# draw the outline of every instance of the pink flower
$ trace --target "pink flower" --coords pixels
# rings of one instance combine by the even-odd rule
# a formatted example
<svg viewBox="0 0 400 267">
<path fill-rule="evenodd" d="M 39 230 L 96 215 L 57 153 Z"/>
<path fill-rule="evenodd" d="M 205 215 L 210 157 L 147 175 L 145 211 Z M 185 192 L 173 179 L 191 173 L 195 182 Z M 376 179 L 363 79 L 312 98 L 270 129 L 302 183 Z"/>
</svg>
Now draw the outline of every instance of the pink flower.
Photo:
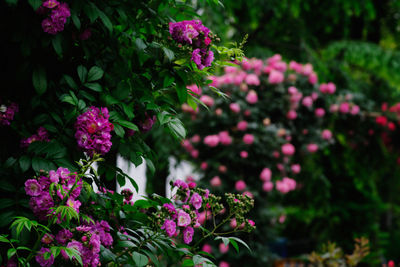
<svg viewBox="0 0 400 267">
<path fill-rule="evenodd" d="M 279 158 L 280 157 L 280 153 L 277 151 L 273 151 L 272 156 L 275 158 Z"/>
<path fill-rule="evenodd" d="M 333 113 L 337 112 L 339 110 L 339 106 L 336 104 L 332 104 L 330 107 L 330 112 Z"/>
<path fill-rule="evenodd" d="M 245 110 L 244 113 L 244 115 L 248 117 L 249 116 L 251 115 L 251 111 L 249 110 Z"/>
<path fill-rule="evenodd" d="M 215 111 L 215 114 L 218 116 L 222 115 L 223 111 L 221 108 L 217 108 Z"/>
<path fill-rule="evenodd" d="M 245 79 L 245 83 L 247 83 L 249 85 L 253 85 L 258 86 L 260 83 L 260 81 L 257 75 L 253 74 L 248 74 Z"/>
<path fill-rule="evenodd" d="M 315 113 L 316 117 L 320 117 L 319 118 L 324 116 L 325 114 L 325 110 L 322 108 L 317 108 L 315 111 Z"/>
<path fill-rule="evenodd" d="M 294 110 L 289 110 L 286 116 L 289 120 L 293 120 L 297 118 L 297 112 Z"/>
<path fill-rule="evenodd" d="M 228 168 L 224 165 L 220 165 L 218 168 L 218 170 L 222 173 L 226 173 L 227 169 Z"/>
<path fill-rule="evenodd" d="M 272 190 L 274 186 L 274 185 L 271 181 L 267 181 L 263 183 L 262 190 L 266 192 L 268 192 L 272 191 Z"/>
<path fill-rule="evenodd" d="M 235 103 L 231 103 L 229 107 L 230 107 L 231 111 L 235 113 L 239 113 L 240 112 L 240 108 L 239 104 Z"/>
<path fill-rule="evenodd" d="M 220 243 L 219 248 L 220 252 L 223 254 L 227 253 L 229 250 L 229 245 L 225 245 L 224 243 Z"/>
<path fill-rule="evenodd" d="M 193 237 L 194 233 L 194 229 L 191 227 L 190 226 L 186 227 L 183 231 L 183 239 L 185 244 L 188 244 L 192 242 Z"/>
<path fill-rule="evenodd" d="M 303 105 L 307 107 L 311 107 L 313 103 L 313 101 L 311 97 L 309 96 L 307 96 L 303 98 L 302 103 Z"/>
<path fill-rule="evenodd" d="M 349 103 L 345 102 L 341 103 L 339 107 L 339 111 L 342 113 L 348 113 L 350 111 L 350 107 Z"/>
<path fill-rule="evenodd" d="M 316 92 L 312 92 L 311 95 L 311 97 L 313 100 L 314 101 L 318 99 L 318 93 Z"/>
<path fill-rule="evenodd" d="M 278 84 L 283 82 L 284 80 L 284 74 L 282 72 L 274 70 L 271 70 L 271 71 L 268 78 L 268 82 L 271 84 Z"/>
<path fill-rule="evenodd" d="M 209 107 L 213 106 L 214 104 L 214 99 L 211 97 L 206 95 L 202 95 L 200 98 L 200 102 L 201 101 L 206 105 Z"/>
<path fill-rule="evenodd" d="M 318 145 L 313 143 L 307 145 L 307 150 L 311 153 L 313 153 L 317 151 L 318 149 Z"/>
<path fill-rule="evenodd" d="M 42 187 L 41 186 L 36 179 L 28 179 L 25 183 L 25 191 L 27 195 L 32 196 L 38 196 L 40 195 L 42 191 Z"/>
<path fill-rule="evenodd" d="M 208 163 L 206 162 L 202 162 L 200 166 L 200 167 L 202 170 L 206 170 L 208 167 Z"/>
<path fill-rule="evenodd" d="M 327 84 L 327 93 L 332 94 L 334 94 L 336 90 L 336 87 L 334 83 L 330 82 Z"/>
<path fill-rule="evenodd" d="M 358 105 L 353 105 L 350 112 L 352 115 L 355 115 L 359 113 L 360 109 Z"/>
<path fill-rule="evenodd" d="M 190 94 L 195 95 L 201 95 L 202 91 L 200 87 L 199 87 L 195 84 L 193 84 L 186 87 L 186 88 L 190 90 L 192 92 L 189 92 Z"/>
<path fill-rule="evenodd" d="M 290 61 L 289 65 L 289 69 L 291 69 L 298 73 L 300 73 L 302 69 L 302 65 L 301 64 L 294 61 Z"/>
<path fill-rule="evenodd" d="M 248 152 L 246 151 L 241 151 L 240 153 L 240 157 L 243 158 L 247 158 L 248 156 Z"/>
<path fill-rule="evenodd" d="M 313 72 L 309 75 L 308 79 L 309 83 L 314 85 L 318 80 L 318 77 L 316 73 L 314 72 Z"/>
<path fill-rule="evenodd" d="M 313 66 L 309 63 L 308 63 L 302 66 L 302 73 L 303 75 L 308 76 L 312 73 L 313 73 Z"/>
<path fill-rule="evenodd" d="M 196 134 L 197 135 L 195 135 L 190 139 L 192 143 L 197 143 L 201 141 L 201 140 L 200 136 Z"/>
<path fill-rule="evenodd" d="M 200 209 L 202 205 L 202 198 L 198 193 L 194 193 L 191 198 L 189 202 L 196 210 Z"/>
<path fill-rule="evenodd" d="M 178 220 L 178 226 L 182 227 L 186 227 L 187 226 L 191 223 L 191 219 L 189 214 L 182 210 L 179 210 L 178 215 L 177 222 Z"/>
<path fill-rule="evenodd" d="M 214 176 L 216 177 L 213 177 L 210 181 L 211 186 L 213 187 L 217 187 L 221 186 L 222 183 L 220 177 L 218 176 Z"/>
<path fill-rule="evenodd" d="M 298 164 L 293 164 L 292 166 L 291 164 L 291 169 L 294 174 L 296 174 L 300 173 L 301 169 L 301 166 Z"/>
<path fill-rule="evenodd" d="M 260 179 L 265 182 L 268 181 L 272 180 L 271 179 L 272 173 L 270 169 L 268 168 L 264 168 L 260 174 Z"/>
<path fill-rule="evenodd" d="M 235 185 L 235 189 L 238 191 L 242 191 L 246 189 L 246 183 L 242 180 L 240 180 L 236 182 Z"/>
<path fill-rule="evenodd" d="M 243 142 L 248 145 L 252 144 L 254 141 L 254 136 L 251 134 L 245 134 L 243 137 Z"/>
<path fill-rule="evenodd" d="M 288 143 L 283 145 L 282 144 L 281 150 L 284 155 L 286 155 L 290 156 L 294 154 L 295 152 L 295 148 L 292 144 Z"/>
<path fill-rule="evenodd" d="M 282 214 L 279 218 L 278 222 L 279 220 L 279 223 L 283 224 L 284 223 L 286 219 L 286 215 Z"/>
<path fill-rule="evenodd" d="M 235 218 L 233 218 L 232 220 L 231 218 L 230 225 L 231 228 L 236 228 L 237 227 L 237 223 Z"/>
<path fill-rule="evenodd" d="M 212 248 L 209 244 L 205 243 L 207 244 L 204 244 L 201 250 L 210 254 L 212 253 Z"/>
<path fill-rule="evenodd" d="M 298 93 L 298 89 L 296 87 L 292 86 L 288 88 L 288 92 L 290 95 L 294 95 Z"/>
<path fill-rule="evenodd" d="M 199 151 L 197 150 L 192 150 L 190 153 L 193 158 L 198 158 L 199 154 Z"/>
<path fill-rule="evenodd" d="M 219 143 L 220 142 L 219 137 L 218 135 L 208 135 L 210 136 L 206 136 L 203 141 L 204 143 L 205 144 L 210 147 L 216 147 Z"/>
<path fill-rule="evenodd" d="M 232 139 L 229 135 L 228 131 L 223 131 L 218 134 L 218 135 L 220 142 L 223 145 L 230 145 L 232 143 Z"/>
<path fill-rule="evenodd" d="M 252 90 L 247 94 L 246 99 L 246 101 L 250 104 L 254 104 L 258 102 L 258 98 L 257 93 L 253 90 Z"/>
<path fill-rule="evenodd" d="M 240 121 L 237 125 L 237 129 L 241 131 L 245 131 L 247 129 L 248 123 L 245 121 Z"/>
<path fill-rule="evenodd" d="M 176 223 L 172 220 L 167 219 L 166 221 L 165 219 L 163 226 L 162 225 L 161 229 L 165 229 L 166 232 L 169 237 L 171 237 L 175 235 L 176 231 Z"/>
<path fill-rule="evenodd" d="M 332 132 L 330 130 L 326 129 L 324 130 L 323 130 L 321 134 L 322 138 L 322 139 L 326 140 L 330 140 L 332 137 Z"/>
<path fill-rule="evenodd" d="M 229 263 L 225 261 L 221 261 L 218 266 L 219 267 L 230 267 L 230 264 Z"/>
<path fill-rule="evenodd" d="M 249 191 L 245 191 L 244 193 L 243 191 L 243 196 L 248 196 L 250 198 L 254 198 L 254 195 Z"/>
</svg>

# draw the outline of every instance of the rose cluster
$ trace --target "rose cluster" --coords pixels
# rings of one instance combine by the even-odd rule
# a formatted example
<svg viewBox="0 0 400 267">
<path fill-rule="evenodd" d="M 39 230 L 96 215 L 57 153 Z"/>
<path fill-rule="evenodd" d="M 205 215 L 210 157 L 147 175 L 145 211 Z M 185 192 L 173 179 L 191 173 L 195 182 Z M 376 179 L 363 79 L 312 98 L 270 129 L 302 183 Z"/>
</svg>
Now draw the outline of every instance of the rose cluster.
<svg viewBox="0 0 400 267">
<path fill-rule="evenodd" d="M 172 23 L 173 22 L 169 23 L 169 31 L 173 39 L 180 44 L 190 46 L 192 50 L 192 54 L 191 59 L 197 66 L 201 71 L 204 67 L 210 67 L 214 59 L 214 54 L 209 48 L 212 41 L 211 36 L 210 30 L 202 24 L 201 20 L 192 20 L 190 21 L 184 21 Z"/>
<path fill-rule="evenodd" d="M 18 105 L 16 103 L 12 103 L 8 106 L 2 105 L 0 107 L 0 124 L 3 125 L 10 125 L 11 122 L 14 118 L 15 113 L 17 113 L 19 109 Z"/>
<path fill-rule="evenodd" d="M 42 21 L 42 28 L 44 32 L 54 35 L 64 30 L 64 26 L 67 22 L 67 18 L 71 16 L 71 12 L 67 3 L 61 3 L 55 0 L 45 0 L 42 5 L 38 11 L 44 14 L 48 14 L 48 17 Z"/>
<path fill-rule="evenodd" d="M 48 233 L 44 235 L 41 241 L 42 246 L 39 252 L 36 256 L 36 260 L 40 266 L 52 266 L 55 260 L 53 256 L 45 257 L 45 253 L 49 253 L 52 246 L 64 246 L 67 248 L 74 248 L 80 255 L 82 260 L 83 266 L 90 266 L 94 267 L 100 265 L 100 248 L 102 244 L 105 247 L 109 247 L 113 244 L 113 239 L 110 233 L 110 226 L 107 221 L 101 220 L 94 223 L 88 223 L 69 229 L 62 229 L 55 235 Z M 65 250 L 61 250 L 61 254 L 63 261 L 70 261 L 69 257 Z M 76 263 L 76 259 L 72 257 L 72 261 Z"/>
<path fill-rule="evenodd" d="M 44 127 L 39 127 L 37 131 L 37 134 L 35 134 L 27 138 L 21 140 L 21 147 L 29 147 L 30 144 L 36 141 L 39 141 L 50 142 L 49 135 L 47 131 Z"/>
<path fill-rule="evenodd" d="M 246 166 L 249 162 L 258 169 L 257 173 L 261 181 L 260 189 L 265 192 L 270 192 L 275 188 L 278 192 L 285 194 L 302 186 L 293 178 L 301 172 L 300 158 L 315 153 L 334 142 L 334 134 L 327 128 L 326 115 L 355 116 L 360 114 L 360 108 L 354 101 L 352 95 L 336 96 L 336 85 L 331 82 L 318 84 L 318 77 L 311 64 L 303 64 L 293 61 L 286 63 L 279 54 L 265 60 L 257 59 L 246 59 L 241 62 L 235 62 L 237 66 L 227 66 L 221 76 L 210 76 L 211 85 L 218 88 L 230 97 L 230 102 L 211 98 L 208 88 L 198 88 L 189 84 L 188 89 L 199 96 L 200 100 L 212 111 L 202 112 L 183 105 L 183 111 L 190 114 L 189 129 L 193 129 L 191 138 L 182 141 L 182 145 L 192 158 L 199 160 L 201 169 L 205 171 L 207 176 L 214 177 L 209 181 L 213 187 L 222 187 L 224 179 L 231 180 L 233 176 L 235 189 L 252 197 L 252 187 L 258 183 L 255 178 L 235 170 Z M 206 121 L 212 127 L 202 127 Z"/>
<path fill-rule="evenodd" d="M 58 206 L 61 202 L 70 207 L 71 207 L 79 213 L 79 207 L 81 206 L 81 202 L 77 199 L 80 194 L 82 186 L 82 182 L 75 173 L 71 173 L 68 169 L 60 167 L 56 171 L 52 170 L 46 175 L 41 175 L 37 178 L 33 179 L 28 179 L 25 183 L 25 193 L 31 197 L 29 204 L 35 216 L 42 220 L 47 220 L 49 215 L 53 214 L 54 212 L 53 208 Z"/>
<path fill-rule="evenodd" d="M 90 107 L 86 112 L 78 116 L 75 126 L 76 131 L 75 136 L 79 146 L 87 152 L 92 157 L 95 153 L 100 154 L 106 154 L 110 150 L 112 145 L 111 138 L 111 132 L 113 129 L 113 125 L 109 121 L 109 114 L 108 109 L 104 107 L 100 109 L 96 107 Z"/>
</svg>

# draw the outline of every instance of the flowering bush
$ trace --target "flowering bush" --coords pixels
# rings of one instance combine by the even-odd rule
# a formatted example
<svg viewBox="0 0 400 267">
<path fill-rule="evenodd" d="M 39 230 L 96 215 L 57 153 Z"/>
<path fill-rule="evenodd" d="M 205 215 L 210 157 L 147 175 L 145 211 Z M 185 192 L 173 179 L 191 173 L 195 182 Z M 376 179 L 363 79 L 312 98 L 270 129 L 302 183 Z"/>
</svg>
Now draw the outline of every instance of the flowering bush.
<svg viewBox="0 0 400 267">
<path fill-rule="evenodd" d="M 189 114 L 186 118 L 190 131 L 189 138 L 182 142 L 182 146 L 188 153 L 192 161 L 197 163 L 200 169 L 209 180 L 203 183 L 208 183 L 217 191 L 235 191 L 255 199 L 257 205 L 255 211 L 257 221 L 270 222 L 258 227 L 253 241 L 258 242 L 259 251 L 254 255 L 264 255 L 268 245 L 263 238 L 268 235 L 273 242 L 271 225 L 285 223 L 286 213 L 281 201 L 284 195 L 307 186 L 306 180 L 301 180 L 302 163 L 335 142 L 334 133 L 328 128 L 332 116 L 348 116 L 356 118 L 360 116 L 360 107 L 350 99 L 336 94 L 336 87 L 332 82 L 317 84 L 318 78 L 311 64 L 302 64 L 292 61 L 288 64 L 282 60 L 281 55 L 276 55 L 266 60 L 250 59 L 225 68 L 222 76 L 210 76 L 211 86 L 217 87 L 228 96 L 229 101 L 211 98 L 207 87 L 195 90 L 201 94 L 200 98 L 210 110 L 210 112 L 183 106 L 183 111 Z M 266 264 L 268 257 L 253 258 L 254 264 Z M 187 87 L 192 90 L 193 86 Z"/>
<path fill-rule="evenodd" d="M 116 192 L 116 183 L 123 187 L 128 179 L 138 191 L 135 181 L 116 166 L 117 154 L 138 167 L 144 160 L 153 171 L 156 154 L 146 139 L 147 133 L 154 128 L 166 129 L 171 135 L 180 140 L 186 133 L 181 121 L 175 115 L 175 109 L 185 102 L 196 107 L 196 98 L 186 90 L 186 84 L 200 81 L 212 71 L 211 63 L 222 64 L 227 59 L 232 60 L 243 53 L 239 48 L 218 47 L 216 36 L 198 20 L 189 22 L 193 13 L 191 6 L 174 1 L 135 1 L 121 2 L 97 1 L 93 2 L 44 0 L 40 1 L 7 1 L 0 4 L 0 17 L 3 22 L 19 20 L 5 31 L 1 45 L 6 71 L 0 74 L 4 83 L 0 111 L 0 123 L 4 137 L 0 140 L 3 151 L 0 156 L 2 204 L 0 208 L 0 226 L 2 233 L 0 241 L 11 245 L 0 247 L 1 264 L 16 265 L 67 266 L 73 265 L 92 266 L 115 264 L 145 266 L 149 261 L 158 266 L 181 262 L 184 256 L 191 262 L 201 259 L 195 248 L 182 252 L 182 246 L 174 245 L 161 227 L 153 227 L 152 214 L 169 199 L 158 197 L 132 202 L 132 191 L 125 190 L 120 194 Z M 183 38 L 177 25 L 187 25 L 183 44 L 179 38 Z M 194 61 L 199 63 L 197 68 L 190 60 L 196 52 L 201 57 Z M 189 240 L 192 231 L 186 227 L 184 240 Z M 194 197 L 191 205 L 198 207 L 198 197 Z M 168 256 L 161 256 L 163 250 L 169 252 Z M 173 22 L 174 16 L 184 22 Z M 99 191 L 92 188 L 95 183 Z"/>
</svg>

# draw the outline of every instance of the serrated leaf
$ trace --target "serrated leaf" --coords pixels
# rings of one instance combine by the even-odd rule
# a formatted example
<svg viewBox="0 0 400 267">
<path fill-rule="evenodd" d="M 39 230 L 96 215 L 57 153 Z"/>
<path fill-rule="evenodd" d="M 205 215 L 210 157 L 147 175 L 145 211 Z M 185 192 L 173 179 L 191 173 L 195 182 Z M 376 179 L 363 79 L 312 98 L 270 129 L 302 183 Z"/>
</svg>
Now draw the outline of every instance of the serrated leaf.
<svg viewBox="0 0 400 267">
<path fill-rule="evenodd" d="M 104 73 L 104 72 L 101 68 L 97 66 L 93 66 L 89 71 L 87 79 L 88 82 L 96 81 L 102 78 Z"/>
<path fill-rule="evenodd" d="M 41 67 L 40 67 L 38 68 L 37 68 L 33 71 L 32 78 L 33 85 L 36 91 L 39 95 L 41 95 L 46 92 L 47 88 L 47 79 L 45 70 Z"/>
</svg>

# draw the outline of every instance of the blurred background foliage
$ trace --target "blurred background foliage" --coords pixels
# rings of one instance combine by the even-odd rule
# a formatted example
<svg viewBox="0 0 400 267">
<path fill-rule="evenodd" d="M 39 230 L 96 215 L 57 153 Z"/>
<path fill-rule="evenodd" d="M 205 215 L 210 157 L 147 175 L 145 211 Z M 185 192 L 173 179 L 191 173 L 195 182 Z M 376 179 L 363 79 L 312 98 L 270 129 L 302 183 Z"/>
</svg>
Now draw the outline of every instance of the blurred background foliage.
<svg viewBox="0 0 400 267">
<path fill-rule="evenodd" d="M 400 101 L 400 53 L 398 44 L 400 40 L 400 0 L 334 0 L 330 1 L 316 0 L 305 1 L 297 0 L 224 0 L 218 5 L 209 5 L 200 1 L 185 1 L 195 6 L 199 17 L 219 35 L 223 41 L 240 43 L 248 33 L 248 39 L 244 48 L 247 57 L 266 58 L 276 53 L 281 54 L 284 59 L 313 64 L 321 82 L 333 81 L 337 86 L 339 93 L 353 92 L 368 110 L 379 112 L 382 103 L 387 102 L 391 105 Z M 372 119 L 362 121 L 357 121 L 334 119 L 331 123 L 337 139 L 336 145 L 311 158 L 302 167 L 302 179 L 308 184 L 302 189 L 287 195 L 283 203 L 287 206 L 288 219 L 280 235 L 288 239 L 286 247 L 289 256 L 295 256 L 308 251 L 329 240 L 336 242 L 347 251 L 352 250 L 354 237 L 367 236 L 372 241 L 372 253 L 366 261 L 372 266 L 388 259 L 400 260 L 399 248 L 400 242 L 399 168 L 397 161 L 398 155 L 396 139 L 392 147 L 385 146 L 380 137 L 381 132 Z M 300 240 L 310 240 L 312 247 L 306 246 Z M 372 138 L 367 134 L 371 129 L 376 132 Z"/>
</svg>

